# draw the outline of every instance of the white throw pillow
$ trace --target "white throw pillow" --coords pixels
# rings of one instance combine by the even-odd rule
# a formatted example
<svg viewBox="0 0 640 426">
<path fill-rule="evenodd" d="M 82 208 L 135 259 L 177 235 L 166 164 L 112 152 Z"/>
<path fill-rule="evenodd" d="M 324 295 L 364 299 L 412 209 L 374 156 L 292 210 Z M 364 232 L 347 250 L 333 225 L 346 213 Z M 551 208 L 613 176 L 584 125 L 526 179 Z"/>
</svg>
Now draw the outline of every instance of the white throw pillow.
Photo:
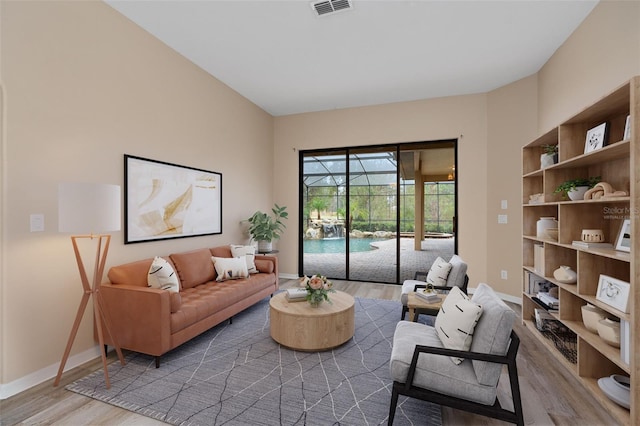
<svg viewBox="0 0 640 426">
<path fill-rule="evenodd" d="M 483 310 L 482 306 L 471 301 L 468 296 L 457 287 L 453 287 L 443 302 L 435 321 L 435 329 L 445 348 L 468 351 L 471 346 L 474 329 L 482 314 Z M 451 357 L 452 361 L 457 364 L 463 361 L 463 358 Z"/>
<path fill-rule="evenodd" d="M 453 266 L 440 257 L 438 257 L 433 263 L 428 273 L 426 282 L 435 286 L 446 286 L 448 276 Z"/>
<path fill-rule="evenodd" d="M 169 262 L 165 259 L 161 257 L 155 257 L 148 272 L 147 278 L 148 286 L 150 287 L 162 289 L 174 292 L 179 292 L 179 284 L 177 275 Z"/>
<path fill-rule="evenodd" d="M 244 257 L 246 262 L 248 271 L 251 275 L 259 272 L 255 265 L 255 246 L 231 245 L 231 252 L 233 257 Z"/>
<path fill-rule="evenodd" d="M 220 282 L 232 279 L 248 278 L 249 274 L 246 262 L 244 258 L 236 257 L 238 258 L 224 258 L 212 256 L 212 260 L 214 264 L 217 274 L 216 281 Z"/>
</svg>

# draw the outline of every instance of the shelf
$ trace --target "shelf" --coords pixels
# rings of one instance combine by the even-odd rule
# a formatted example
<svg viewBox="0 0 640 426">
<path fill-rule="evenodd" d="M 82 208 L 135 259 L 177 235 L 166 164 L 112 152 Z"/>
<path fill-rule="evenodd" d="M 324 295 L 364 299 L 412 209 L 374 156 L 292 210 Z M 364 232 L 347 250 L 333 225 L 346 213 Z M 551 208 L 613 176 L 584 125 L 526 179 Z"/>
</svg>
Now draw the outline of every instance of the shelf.
<svg viewBox="0 0 640 426">
<path fill-rule="evenodd" d="M 576 321 L 562 321 L 565 325 L 575 333 L 588 344 L 591 346 L 628 374 L 630 374 L 630 366 L 622 362 L 619 349 L 609 345 L 601 339 L 597 333 L 593 333 L 586 328 L 582 322 Z"/>
<path fill-rule="evenodd" d="M 638 157 L 640 153 L 640 76 L 630 80 L 599 100 L 529 143 L 522 150 L 522 262 L 523 266 L 522 321 L 536 339 L 544 347 L 584 385 L 585 390 L 622 424 L 640 424 L 640 386 L 636 371 L 640 371 L 633 356 L 630 366 L 621 361 L 620 349 L 609 345 L 596 334 L 586 329 L 582 321 L 582 306 L 589 303 L 603 310 L 609 315 L 629 322 L 631 329 L 637 331 L 638 325 L 634 322 L 636 305 L 640 299 L 640 292 L 632 290 L 640 283 L 634 282 L 640 275 L 640 262 L 632 262 L 640 245 L 635 239 L 629 253 L 609 248 L 584 248 L 572 245 L 572 241 L 580 240 L 583 229 L 600 229 L 604 234 L 606 241 L 614 245 L 624 220 L 633 216 L 640 208 Z M 567 361 L 560 351 L 574 355 L 573 348 L 562 344 L 563 340 L 557 340 L 558 347 L 537 330 L 534 317 L 536 308 L 541 307 L 529 293 L 529 274 L 534 274 L 558 287 L 560 307 L 552 316 L 577 336 L 577 364 Z M 570 201 L 555 193 L 557 187 L 568 180 L 597 176 L 616 190 L 626 191 L 629 195 L 608 198 Z M 599 278 L 602 273 L 630 283 L 631 288 L 629 304 L 631 313 L 624 313 L 596 299 Z M 623 374 L 631 377 L 631 412 L 617 405 L 600 390 L 596 380 L 613 374 Z M 584 152 L 587 132 L 603 123 L 607 123 L 607 137 L 604 147 L 588 153 Z M 557 221 L 558 239 L 540 238 L 536 235 L 537 221 L 544 216 L 553 216 Z M 565 265 L 577 271 L 577 282 L 573 284 L 559 283 L 552 275 L 557 268 Z M 558 163 L 542 168 L 540 156 L 548 144 L 557 145 Z M 640 338 L 633 332 L 629 345 L 632 355 L 640 351 Z M 631 137 L 625 137 L 625 123 L 631 114 Z M 529 203 L 531 196 L 542 194 L 540 203 Z M 534 262 L 543 272 L 534 271 Z"/>
</svg>

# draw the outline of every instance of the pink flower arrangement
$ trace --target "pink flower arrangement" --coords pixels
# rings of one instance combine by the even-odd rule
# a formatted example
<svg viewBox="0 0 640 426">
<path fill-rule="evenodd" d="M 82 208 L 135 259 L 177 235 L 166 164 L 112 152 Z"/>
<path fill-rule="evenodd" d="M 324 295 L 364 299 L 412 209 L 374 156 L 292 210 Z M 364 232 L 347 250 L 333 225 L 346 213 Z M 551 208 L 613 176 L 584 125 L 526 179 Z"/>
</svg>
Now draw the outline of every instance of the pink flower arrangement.
<svg viewBox="0 0 640 426">
<path fill-rule="evenodd" d="M 328 293 L 336 291 L 332 287 L 333 283 L 327 279 L 327 277 L 320 275 L 314 275 L 310 277 L 305 276 L 300 279 L 300 286 L 306 288 L 307 292 L 306 300 L 313 306 L 318 306 L 323 301 L 331 302 L 328 296 Z"/>
</svg>

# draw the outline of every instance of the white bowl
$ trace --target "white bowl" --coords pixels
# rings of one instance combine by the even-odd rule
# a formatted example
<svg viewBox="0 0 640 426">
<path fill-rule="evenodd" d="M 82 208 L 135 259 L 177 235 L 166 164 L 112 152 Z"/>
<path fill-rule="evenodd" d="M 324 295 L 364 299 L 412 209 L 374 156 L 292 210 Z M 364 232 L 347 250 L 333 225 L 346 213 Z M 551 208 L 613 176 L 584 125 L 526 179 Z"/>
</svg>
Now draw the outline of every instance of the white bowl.
<svg viewBox="0 0 640 426">
<path fill-rule="evenodd" d="M 606 318 L 606 313 L 602 310 L 592 305 L 588 304 L 581 307 L 582 315 L 583 322 L 586 328 L 590 331 L 594 333 L 598 333 L 598 322 L 601 320 Z"/>
<path fill-rule="evenodd" d="M 600 337 L 608 344 L 615 347 L 620 347 L 620 323 L 611 320 L 607 318 L 598 321 L 597 330 Z"/>
<path fill-rule="evenodd" d="M 629 378 L 621 375 L 613 375 L 611 376 L 598 379 L 598 385 L 606 396 L 616 403 L 625 408 L 630 409 L 630 391 L 629 387 L 624 385 L 630 383 Z"/>
</svg>

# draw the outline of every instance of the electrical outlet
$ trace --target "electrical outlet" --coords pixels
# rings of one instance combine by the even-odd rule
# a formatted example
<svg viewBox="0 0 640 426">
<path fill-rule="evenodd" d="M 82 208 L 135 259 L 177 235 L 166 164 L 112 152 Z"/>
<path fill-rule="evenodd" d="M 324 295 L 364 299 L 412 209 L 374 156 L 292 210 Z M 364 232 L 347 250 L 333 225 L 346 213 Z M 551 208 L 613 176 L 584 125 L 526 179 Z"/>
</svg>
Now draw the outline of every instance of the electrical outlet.
<svg viewBox="0 0 640 426">
<path fill-rule="evenodd" d="M 501 270 L 501 279 L 506 280 L 508 279 L 508 275 L 506 270 Z"/>
<path fill-rule="evenodd" d="M 500 214 L 499 216 L 498 214 L 498 224 L 506 224 L 508 223 L 507 216 L 508 215 L 504 215 Z"/>
</svg>

